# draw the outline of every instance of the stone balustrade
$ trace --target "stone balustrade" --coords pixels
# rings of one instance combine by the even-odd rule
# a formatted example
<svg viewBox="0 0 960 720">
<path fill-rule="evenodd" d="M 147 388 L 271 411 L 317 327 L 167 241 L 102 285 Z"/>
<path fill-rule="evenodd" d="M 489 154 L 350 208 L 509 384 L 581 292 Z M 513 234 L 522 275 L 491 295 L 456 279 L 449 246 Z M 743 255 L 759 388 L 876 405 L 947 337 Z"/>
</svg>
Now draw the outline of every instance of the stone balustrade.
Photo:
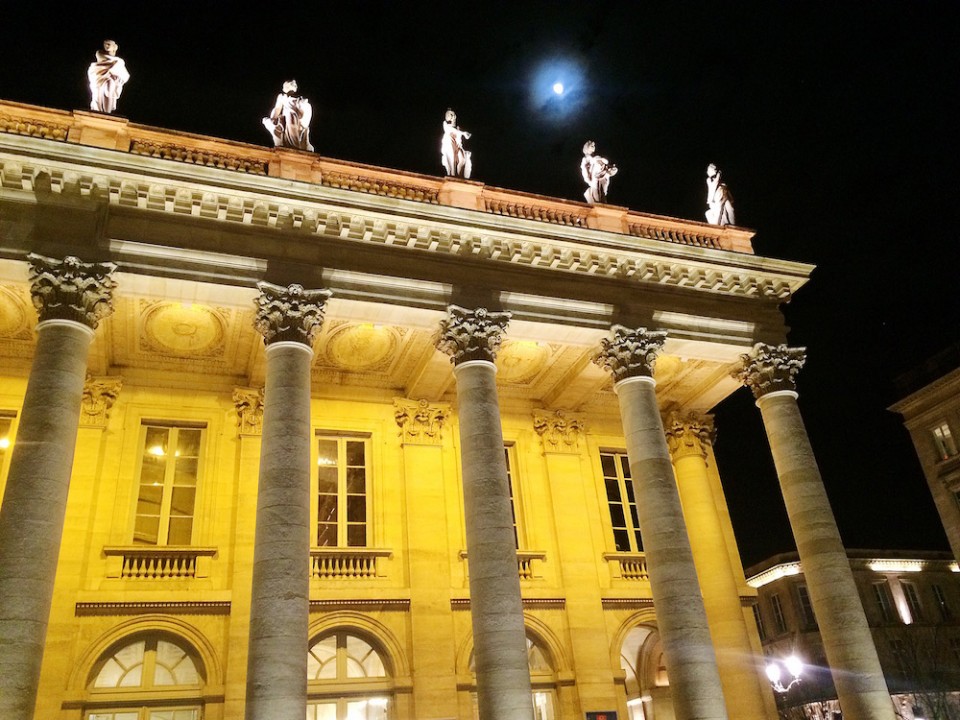
<svg viewBox="0 0 960 720">
<path fill-rule="evenodd" d="M 392 554 L 391 550 L 355 547 L 344 548 L 315 547 L 310 550 L 310 577 L 314 579 L 370 579 L 384 576 L 381 558 L 389 558 Z"/>
<path fill-rule="evenodd" d="M 217 549 L 212 547 L 113 546 L 104 548 L 103 552 L 108 560 L 107 577 L 141 580 L 174 580 L 208 576 L 203 559 L 216 557 Z"/>
<path fill-rule="evenodd" d="M 603 558 L 609 563 L 612 577 L 632 581 L 649 581 L 645 553 L 619 552 L 604 553 Z"/>
</svg>

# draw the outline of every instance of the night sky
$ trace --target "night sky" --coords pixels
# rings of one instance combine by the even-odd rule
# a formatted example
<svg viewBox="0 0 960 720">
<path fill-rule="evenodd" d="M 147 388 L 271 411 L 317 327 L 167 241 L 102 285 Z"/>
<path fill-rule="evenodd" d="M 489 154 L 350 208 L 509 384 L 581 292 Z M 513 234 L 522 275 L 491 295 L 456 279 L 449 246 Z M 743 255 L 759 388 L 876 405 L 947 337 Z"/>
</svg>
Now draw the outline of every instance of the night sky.
<svg viewBox="0 0 960 720">
<path fill-rule="evenodd" d="M 456 109 L 461 127 L 473 133 L 474 178 L 492 185 L 581 201 L 580 148 L 587 138 L 622 170 L 612 183 L 609 202 L 648 212 L 701 220 L 704 207 L 704 168 L 715 161 L 735 196 L 738 224 L 757 229 L 754 248 L 761 255 L 816 264 L 811 281 L 785 309 L 792 345 L 808 347 L 809 360 L 799 379 L 800 404 L 845 543 L 854 548 L 947 549 L 946 541 L 907 433 L 887 406 L 897 398 L 892 379 L 960 338 L 956 216 L 960 198 L 960 156 L 952 147 L 960 103 L 960 2 L 581 3 L 456 3 L 368 2 L 259 4 L 256 12 L 223 2 L 87 3 L 66 12 L 38 2 L 2 8 L 3 59 L 0 63 L 0 98 L 69 110 L 88 107 L 85 71 L 106 36 L 115 39 L 132 75 L 119 104 L 119 113 L 138 123 L 267 145 L 270 139 L 261 124 L 284 80 L 294 77 L 316 110 L 310 139 L 323 156 L 439 175 L 439 128 L 447 106 Z M 745 566 L 794 547 L 759 415 L 744 388 L 716 408 L 718 461 Z M 550 97 L 556 80 L 568 86 L 564 97 Z"/>
</svg>

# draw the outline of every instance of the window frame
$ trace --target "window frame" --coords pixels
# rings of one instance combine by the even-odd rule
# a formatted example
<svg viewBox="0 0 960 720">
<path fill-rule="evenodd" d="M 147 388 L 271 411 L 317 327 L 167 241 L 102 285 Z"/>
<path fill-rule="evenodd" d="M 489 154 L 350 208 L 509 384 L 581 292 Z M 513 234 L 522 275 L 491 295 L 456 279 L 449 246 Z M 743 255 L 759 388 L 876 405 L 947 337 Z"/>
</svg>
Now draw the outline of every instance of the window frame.
<svg viewBox="0 0 960 720">
<path fill-rule="evenodd" d="M 948 621 L 953 618 L 953 613 L 951 609 L 942 585 L 938 583 L 932 583 L 931 588 L 941 620 Z"/>
<path fill-rule="evenodd" d="M 518 481 L 518 475 L 519 463 L 516 448 L 516 443 L 512 441 L 504 441 L 504 452 L 507 474 L 508 489 L 512 507 L 514 532 L 516 549 L 521 550 L 526 549 L 528 545 L 526 540 L 524 516 L 523 511 L 523 502 L 521 496 L 521 485 Z"/>
<path fill-rule="evenodd" d="M 395 717 L 397 703 L 396 696 L 396 675 L 392 660 L 380 642 L 375 638 L 353 627 L 339 626 L 324 631 L 311 638 L 308 647 L 308 655 L 317 644 L 331 637 L 335 638 L 335 656 L 334 660 L 337 673 L 336 677 L 331 679 L 307 678 L 307 706 L 323 704 L 336 704 L 338 716 L 344 712 L 348 702 L 377 697 L 385 698 L 387 702 L 385 718 Z M 347 637 L 354 637 L 366 643 L 378 657 L 384 672 L 383 676 L 349 678 L 347 674 L 341 675 L 341 671 L 346 669 L 349 658 L 347 651 Z"/>
<path fill-rule="evenodd" d="M 921 601 L 918 586 L 915 582 L 908 580 L 900 580 L 908 610 L 909 610 L 912 622 L 922 622 L 924 619 L 924 614 L 923 605 Z"/>
<path fill-rule="evenodd" d="M 874 603 L 880 615 L 882 624 L 892 624 L 899 616 L 895 608 L 889 583 L 885 580 L 871 583 L 874 596 Z"/>
<path fill-rule="evenodd" d="M 759 639 L 764 642 L 767 638 L 762 613 L 759 602 L 752 604 L 753 613 Z"/>
<path fill-rule="evenodd" d="M 319 428 L 314 428 L 311 450 L 311 501 L 310 510 L 311 548 L 347 549 L 352 548 L 368 548 L 377 547 L 374 541 L 373 460 L 374 445 L 372 433 Z M 320 494 L 319 481 L 320 465 L 319 444 L 321 440 L 336 440 L 338 448 L 338 459 L 343 458 L 344 462 L 337 464 L 337 541 L 335 545 L 320 545 L 319 510 Z M 359 442 L 364 444 L 364 486 L 365 508 L 364 532 L 365 540 L 364 545 L 350 545 L 348 528 L 352 523 L 348 520 L 347 463 L 347 442 Z"/>
<path fill-rule="evenodd" d="M 779 592 L 774 592 L 769 596 L 770 605 L 773 612 L 775 628 L 778 636 L 786 633 L 788 629 Z"/>
<path fill-rule="evenodd" d="M 809 589 L 805 583 L 799 583 L 796 587 L 800 618 L 803 624 L 804 629 L 816 629 L 818 625 L 809 594 Z"/>
<path fill-rule="evenodd" d="M 629 460 L 626 450 L 600 447 L 596 456 L 599 466 L 603 501 L 606 509 L 605 520 L 609 525 L 614 551 L 625 553 L 644 553 L 642 537 L 639 525 L 639 513 L 631 477 L 624 472 L 624 466 L 629 473 Z M 613 456 L 616 477 L 608 476 L 603 467 L 603 455 Z M 614 503 L 618 503 L 624 516 L 625 526 L 615 525 L 611 507 Z M 620 497 L 616 500 L 611 499 L 607 484 L 609 480 L 616 480 Z M 617 530 L 626 531 L 629 548 L 625 549 L 618 547 Z"/>
<path fill-rule="evenodd" d="M 9 422 L 5 435 L 0 430 L 0 439 L 6 438 L 7 442 L 7 446 L 0 449 L 0 498 L 2 498 L 5 487 L 9 465 L 14 447 L 17 430 L 18 413 L 14 410 L 0 409 L 0 423 Z"/>
<path fill-rule="evenodd" d="M 931 427 L 929 431 L 934 443 L 934 447 L 937 453 L 937 462 L 944 462 L 956 457 L 960 454 L 960 449 L 954 436 L 949 422 L 945 419 L 935 426 Z"/>
</svg>

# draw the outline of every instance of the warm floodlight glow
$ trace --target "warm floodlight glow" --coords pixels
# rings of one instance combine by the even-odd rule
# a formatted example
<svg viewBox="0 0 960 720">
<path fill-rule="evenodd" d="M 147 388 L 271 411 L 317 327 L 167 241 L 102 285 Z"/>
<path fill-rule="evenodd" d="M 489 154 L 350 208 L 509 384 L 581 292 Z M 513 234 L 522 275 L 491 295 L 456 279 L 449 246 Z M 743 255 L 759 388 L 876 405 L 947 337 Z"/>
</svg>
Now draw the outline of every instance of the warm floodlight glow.
<svg viewBox="0 0 960 720">
<path fill-rule="evenodd" d="M 795 678 L 799 677 L 803 670 L 803 662 L 795 655 L 790 655 L 783 661 L 789 673 Z"/>
<path fill-rule="evenodd" d="M 775 685 L 779 683 L 781 675 L 781 673 L 779 665 L 775 663 L 769 663 L 766 667 L 766 674 L 771 683 Z"/>
<path fill-rule="evenodd" d="M 779 660 L 774 660 L 768 663 L 765 668 L 766 674 L 774 690 L 779 693 L 786 693 L 794 686 L 801 681 L 801 674 L 804 667 L 802 661 L 795 655 L 791 654 L 790 656 Z M 791 676 L 788 683 L 784 684 L 784 677 L 783 668 Z"/>
<path fill-rule="evenodd" d="M 148 453 L 155 456 L 161 457 L 165 455 L 163 447 L 159 445 L 154 445 L 148 449 Z"/>
<path fill-rule="evenodd" d="M 868 562 L 867 567 L 875 572 L 918 572 L 922 570 L 924 566 L 924 562 L 920 560 L 886 559 L 879 559 Z"/>
<path fill-rule="evenodd" d="M 373 707 L 385 708 L 388 704 L 388 699 L 381 697 L 376 697 L 368 699 L 368 704 Z"/>
<path fill-rule="evenodd" d="M 0 450 L 7 450 L 10 446 L 10 441 L 8 437 L 4 436 L 5 437 L 0 437 Z"/>
<path fill-rule="evenodd" d="M 557 82 L 552 85 L 553 92 L 557 95 L 562 95 L 564 90 L 564 86 L 561 82 Z"/>
</svg>

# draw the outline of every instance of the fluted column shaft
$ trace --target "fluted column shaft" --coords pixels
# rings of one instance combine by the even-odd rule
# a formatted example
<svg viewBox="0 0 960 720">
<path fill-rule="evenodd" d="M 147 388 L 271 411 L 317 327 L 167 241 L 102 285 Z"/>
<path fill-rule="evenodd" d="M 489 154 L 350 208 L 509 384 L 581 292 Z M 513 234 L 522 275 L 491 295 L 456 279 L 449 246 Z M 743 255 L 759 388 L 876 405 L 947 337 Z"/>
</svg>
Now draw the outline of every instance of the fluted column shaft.
<svg viewBox="0 0 960 720">
<path fill-rule="evenodd" d="M 457 388 L 465 519 L 475 666 L 480 720 L 533 720 L 531 688 L 513 523 L 493 359 L 509 316 L 505 313 L 488 313 L 484 310 L 471 311 L 453 307 L 442 329 L 440 348 L 453 356 Z"/>
<path fill-rule="evenodd" d="M 34 711 L 56 573 L 79 421 L 88 352 L 98 320 L 110 312 L 109 298 L 114 285 L 109 278 L 113 265 L 86 265 L 71 257 L 61 263 L 32 255 L 32 293 L 42 321 L 37 325 L 38 339 L 21 413 L 0 515 L 0 716 L 6 720 L 32 720 Z"/>
<path fill-rule="evenodd" d="M 711 442 L 712 424 L 708 419 L 689 416 L 671 418 L 667 426 L 667 435 L 691 546 L 710 630 L 714 643 L 720 677 L 730 717 L 736 720 L 753 720 L 775 715 L 775 706 L 769 683 L 761 676 L 762 670 L 753 649 L 724 533 L 708 473 L 707 448 Z"/>
<path fill-rule="evenodd" d="M 758 346 L 752 356 L 744 356 L 745 369 L 740 378 L 753 389 L 766 431 L 811 601 L 845 720 L 893 720 L 895 713 L 847 557 L 797 403 L 794 379 L 805 359 L 802 350 L 783 347 Z"/>
<path fill-rule="evenodd" d="M 306 291 L 295 285 L 285 289 L 261 283 L 257 326 L 266 340 L 266 374 L 251 599 L 247 677 L 246 720 L 302 720 L 306 716 L 309 603 L 310 521 L 310 370 L 313 354 L 311 342 L 322 321 L 322 304 L 329 294 L 324 291 Z"/>
</svg>

